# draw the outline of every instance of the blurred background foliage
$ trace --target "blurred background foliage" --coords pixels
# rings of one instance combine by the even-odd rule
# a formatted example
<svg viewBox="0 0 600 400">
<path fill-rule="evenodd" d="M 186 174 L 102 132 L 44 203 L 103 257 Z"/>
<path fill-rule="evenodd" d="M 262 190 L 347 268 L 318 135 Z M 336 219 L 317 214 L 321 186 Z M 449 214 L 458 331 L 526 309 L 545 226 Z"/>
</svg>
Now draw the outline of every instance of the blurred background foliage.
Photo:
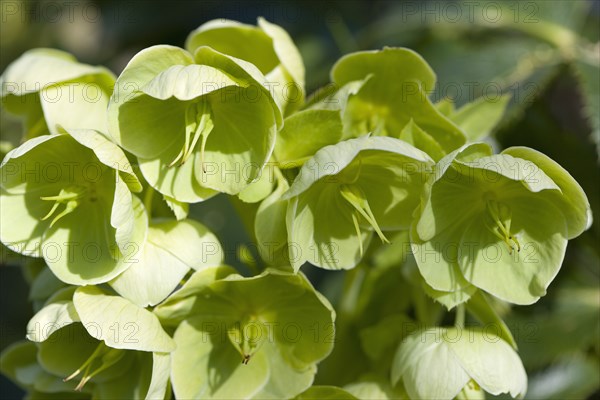
<svg viewBox="0 0 600 400">
<path fill-rule="evenodd" d="M 1 1 L 0 6 L 0 71 L 29 48 L 53 47 L 72 52 L 81 62 L 105 65 L 118 74 L 135 53 L 156 43 L 182 46 L 188 33 L 207 20 L 223 18 L 254 24 L 258 15 L 286 28 L 298 46 L 306 64 L 308 94 L 329 82 L 329 69 L 340 56 L 352 51 L 393 46 L 409 47 L 423 55 L 438 75 L 438 84 L 431 95 L 435 99 L 451 98 L 458 106 L 482 96 L 492 100 L 507 92 L 513 94 L 508 113 L 492 137 L 498 149 L 520 144 L 540 150 L 564 166 L 586 190 L 597 222 L 600 218 L 600 172 L 598 155 L 600 147 L 600 1 L 584 0 L 506 1 L 298 1 L 85 1 Z M 533 306 L 518 308 L 496 303 L 496 308 L 512 330 L 530 378 L 528 399 L 600 398 L 600 225 L 595 221 L 590 230 L 569 244 L 564 265 L 546 296 Z M 365 265 L 349 272 L 329 272 L 308 268 L 304 271 L 333 302 L 338 310 L 338 337 L 334 354 L 321 367 L 316 382 L 342 386 L 370 373 L 378 373 L 382 363 L 372 363 L 393 350 L 403 335 L 407 320 L 401 315 L 410 315 L 413 322 L 426 323 L 442 313 L 439 307 L 408 283 L 413 269 L 405 264 L 401 276 L 397 267 L 404 258 L 401 249 L 391 250 L 374 249 Z M 252 237 L 244 228 L 244 205 L 231 203 L 227 196 L 219 196 L 191 207 L 191 215 L 212 229 L 222 241 L 228 262 L 247 272 L 255 267 Z M 23 260 L 3 248 L 0 272 L 0 349 L 23 337 L 35 298 L 28 295 L 27 272 L 39 267 L 19 267 Z M 0 152 L 6 153 L 20 137 L 20 122 L 2 111 Z M 21 393 L 2 376 L 0 391 L 2 398 L 18 398 Z M 361 341 L 371 336 L 377 337 L 378 347 L 362 346 Z"/>
</svg>

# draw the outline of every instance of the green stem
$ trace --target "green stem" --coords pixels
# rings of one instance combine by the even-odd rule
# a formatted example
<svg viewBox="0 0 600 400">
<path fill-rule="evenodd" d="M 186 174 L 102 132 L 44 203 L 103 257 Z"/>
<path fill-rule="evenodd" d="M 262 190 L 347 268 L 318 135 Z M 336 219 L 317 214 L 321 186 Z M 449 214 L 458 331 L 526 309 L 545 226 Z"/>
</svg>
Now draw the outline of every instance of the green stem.
<svg viewBox="0 0 600 400">
<path fill-rule="evenodd" d="M 464 304 L 457 305 L 455 319 L 455 323 L 454 325 L 458 328 L 464 328 L 465 320 L 465 308 Z"/>
<path fill-rule="evenodd" d="M 155 191 L 154 188 L 149 185 L 148 185 L 144 198 L 144 206 L 146 210 L 149 219 L 151 219 L 152 214 L 152 210 L 153 196 Z"/>
</svg>

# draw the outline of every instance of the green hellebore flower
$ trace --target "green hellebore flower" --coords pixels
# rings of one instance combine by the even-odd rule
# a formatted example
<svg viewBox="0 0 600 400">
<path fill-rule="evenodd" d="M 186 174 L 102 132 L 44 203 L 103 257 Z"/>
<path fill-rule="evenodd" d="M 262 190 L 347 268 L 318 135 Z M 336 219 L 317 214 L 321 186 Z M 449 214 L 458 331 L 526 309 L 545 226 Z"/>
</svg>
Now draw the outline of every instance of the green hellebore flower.
<svg viewBox="0 0 600 400">
<path fill-rule="evenodd" d="M 2 371 L 10 377 L 27 388 L 46 393 L 67 392 L 74 390 L 92 394 L 93 398 L 130 398 L 163 399 L 167 391 L 170 367 L 169 353 L 174 349 L 174 342 L 163 330 L 155 315 L 118 296 L 112 296 L 93 286 L 76 288 L 70 287 L 63 289 L 50 298 L 43 309 L 36 313 L 29 323 L 27 338 L 33 342 L 20 343 L 2 354 Z"/>
<path fill-rule="evenodd" d="M 125 270 L 135 261 L 136 254 L 144 242 L 147 226 L 147 219 L 142 204 L 130 191 L 140 191 L 140 185 L 123 151 L 95 130 L 71 130 L 67 133 L 58 135 L 44 135 L 32 139 L 7 154 L 0 167 L 1 177 L 1 215 L 0 239 L 7 247 L 21 254 L 43 258 L 54 274 L 64 282 L 77 285 L 106 282 Z"/>
<path fill-rule="evenodd" d="M 24 116 L 24 140 L 49 133 L 59 133 L 57 125 L 67 128 L 94 129 L 100 132 L 108 132 L 105 111 L 115 83 L 115 75 L 104 67 L 81 64 L 69 53 L 53 49 L 40 48 L 27 51 L 7 67 L 0 80 L 2 106 L 9 112 Z"/>
<path fill-rule="evenodd" d="M 515 351 L 499 337 L 485 330 L 473 328 L 468 329 L 436 327 L 414 333 L 403 341 L 396 352 L 392 366 L 391 377 L 394 386 L 401 381 L 410 398 L 415 399 L 452 399 L 456 397 L 463 398 L 483 398 L 481 394 L 473 396 L 482 389 L 493 395 L 508 393 L 514 398 L 524 396 L 527 389 L 527 376 L 522 363 Z"/>
<path fill-rule="evenodd" d="M 303 275 L 269 269 L 256 277 L 244 278 L 234 273 L 230 268 L 221 267 L 204 269 L 196 272 L 183 287 L 155 309 L 162 323 L 177 326 L 174 337 L 177 347 L 172 354 L 172 383 L 177 398 L 244 398 L 269 399 L 292 398 L 306 389 L 312 384 L 316 370 L 316 365 L 332 351 L 335 312 L 327 300 L 315 290 Z"/>
<path fill-rule="evenodd" d="M 529 148 L 515 147 L 504 150 L 501 154 L 493 155 L 491 147 L 485 144 L 473 144 L 451 153 L 438 163 L 428 185 L 411 230 L 411 242 L 418 267 L 427 284 L 437 291 L 446 292 L 464 291 L 473 285 L 503 300 L 518 304 L 532 304 L 545 294 L 547 288 L 558 272 L 564 257 L 568 239 L 576 237 L 590 226 L 592 219 L 589 203 L 584 192 L 574 179 L 563 168 L 543 154 Z"/>
<path fill-rule="evenodd" d="M 192 53 L 201 46 L 208 46 L 220 52 L 252 63 L 264 74 L 269 87 L 280 108 L 289 114 L 303 104 L 305 93 L 305 70 L 301 56 L 289 35 L 284 29 L 259 17 L 257 26 L 239 23 L 235 21 L 220 19 L 206 22 L 189 34 L 186 40 L 185 48 Z"/>
<path fill-rule="evenodd" d="M 409 49 L 385 47 L 383 50 L 354 52 L 343 57 L 333 66 L 331 73 L 332 81 L 340 87 L 352 82 L 365 81 L 356 93 L 348 98 L 343 117 L 346 130 L 354 137 L 370 133 L 377 135 L 385 135 L 400 138 L 405 140 L 409 137 L 400 134 L 411 120 L 420 127 L 419 138 L 409 142 L 428 152 L 426 147 L 419 146 L 419 141 L 436 142 L 446 154 L 458 148 L 466 142 L 465 134 L 450 120 L 437 110 L 428 97 L 428 92 L 434 88 L 436 78 L 434 73 L 422 57 Z"/>
<path fill-rule="evenodd" d="M 220 192 L 237 194 L 258 178 L 274 147 L 275 135 L 281 120 L 280 113 L 267 89 L 262 84 L 265 78 L 256 67 L 245 61 L 227 56 L 207 47 L 199 47 L 193 55 L 177 47 L 162 45 L 148 48 L 135 55 L 118 78 L 109 106 L 109 119 L 110 133 L 119 145 L 137 157 L 144 177 L 160 193 L 181 202 L 196 202 L 204 200 Z"/>
<path fill-rule="evenodd" d="M 405 229 L 410 226 L 412 214 L 419 202 L 419 195 L 425 182 L 425 170 L 434 164 L 427 154 L 400 140 L 386 137 L 370 137 L 365 136 L 322 148 L 303 167 L 283 199 L 289 199 L 286 220 L 290 260 L 296 272 L 305 261 L 326 269 L 352 269 L 361 259 L 374 230 L 383 242 L 389 242 L 382 231 Z"/>
</svg>

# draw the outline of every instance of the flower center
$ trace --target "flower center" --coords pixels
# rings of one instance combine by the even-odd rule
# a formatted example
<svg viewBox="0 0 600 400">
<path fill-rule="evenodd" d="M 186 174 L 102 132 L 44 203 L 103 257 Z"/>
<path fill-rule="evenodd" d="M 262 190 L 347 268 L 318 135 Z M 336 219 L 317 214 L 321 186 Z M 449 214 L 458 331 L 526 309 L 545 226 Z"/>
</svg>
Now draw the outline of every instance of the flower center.
<svg viewBox="0 0 600 400">
<path fill-rule="evenodd" d="M 40 197 L 41 200 L 48 201 L 54 201 L 54 204 L 50 211 L 40 220 L 45 220 L 49 218 L 54 214 L 61 204 L 65 205 L 63 211 L 56 215 L 50 224 L 50 228 L 59 220 L 63 217 L 74 211 L 80 204 L 82 199 L 88 190 L 86 187 L 78 185 L 72 185 L 62 189 L 61 189 L 58 195 L 52 196 Z"/>
<path fill-rule="evenodd" d="M 354 209 L 352 213 L 352 219 L 359 241 L 359 246 L 361 257 L 363 254 L 363 247 L 359 222 L 360 218 L 364 218 L 371 227 L 376 231 L 383 243 L 390 243 L 381 230 L 370 208 L 368 201 L 364 192 L 358 185 L 352 184 L 342 184 L 340 187 L 340 192 L 342 196 Z"/>
<path fill-rule="evenodd" d="M 263 343 L 266 336 L 266 332 L 264 332 L 264 324 L 255 318 L 257 317 L 251 317 L 247 322 L 243 323 L 236 322 L 233 327 L 228 330 L 228 336 L 230 340 L 242 357 L 242 364 L 247 365 L 251 358 L 259 349 Z"/>
<path fill-rule="evenodd" d="M 74 390 L 81 391 L 85 384 L 96 375 L 110 367 L 120 360 L 124 356 L 125 352 L 124 350 L 115 349 L 107 346 L 102 340 L 88 359 L 72 374 L 66 378 L 63 379 L 64 383 L 74 378 L 83 371 L 83 376 L 79 383 Z"/>
<path fill-rule="evenodd" d="M 516 236 L 510 232 L 512 214 L 510 208 L 504 204 L 491 199 L 486 200 L 486 206 L 487 214 L 485 219 L 486 225 L 491 232 L 505 243 L 509 250 L 510 255 L 515 248 L 519 253 L 521 248 L 521 247 Z"/>
<path fill-rule="evenodd" d="M 202 100 L 191 104 L 187 107 L 185 115 L 186 124 L 185 133 L 185 139 L 183 147 L 175 159 L 168 165 L 170 167 L 183 165 L 189 158 L 198 142 L 202 137 L 201 146 L 201 160 L 203 172 L 206 172 L 204 165 L 204 152 L 207 139 L 214 126 L 211 116 L 210 107 L 208 101 Z"/>
</svg>

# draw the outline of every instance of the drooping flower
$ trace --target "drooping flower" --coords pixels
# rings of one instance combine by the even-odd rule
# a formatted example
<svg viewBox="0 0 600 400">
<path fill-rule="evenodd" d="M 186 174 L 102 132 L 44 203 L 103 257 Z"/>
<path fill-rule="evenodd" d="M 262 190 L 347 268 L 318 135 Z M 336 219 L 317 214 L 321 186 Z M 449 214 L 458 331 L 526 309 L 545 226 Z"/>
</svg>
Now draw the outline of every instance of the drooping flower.
<svg viewBox="0 0 600 400">
<path fill-rule="evenodd" d="M 419 195 L 424 184 L 425 171 L 434 163 L 427 154 L 400 140 L 386 137 L 364 137 L 352 139 L 322 148 L 303 167 L 283 199 L 289 199 L 286 221 L 291 264 L 297 271 L 306 260 L 321 268 L 334 269 L 351 269 L 360 261 L 374 230 L 383 242 L 388 242 L 383 231 L 405 229 L 410 225 L 412 213 L 419 202 Z"/>
<path fill-rule="evenodd" d="M 173 341 L 162 328 L 156 316 L 118 296 L 110 295 L 95 287 L 90 286 L 78 288 L 72 287 L 64 288 L 49 299 L 45 306 L 28 323 L 28 342 L 21 342 L 4 352 L 0 363 L 3 372 L 27 389 L 45 393 L 70 393 L 74 391 L 91 394 L 93 398 L 164 398 L 167 392 L 170 366 L 169 354 L 174 348 Z"/>
<path fill-rule="evenodd" d="M 140 185 L 123 151 L 95 130 L 71 130 L 63 134 L 39 136 L 30 140 L 7 154 L 0 168 L 2 178 L 0 215 L 3 222 L 0 228 L 0 239 L 6 246 L 19 253 L 36 257 L 42 257 L 56 276 L 64 282 L 72 284 L 89 284 L 106 282 L 125 270 L 136 261 L 136 255 L 143 245 L 147 228 L 147 219 L 142 204 L 130 191 L 140 191 Z"/>
<path fill-rule="evenodd" d="M 264 77 L 255 66 L 245 61 L 227 56 L 207 47 L 197 48 L 193 55 L 182 49 L 171 46 L 154 46 L 137 53 L 118 78 L 109 106 L 109 131 L 118 144 L 138 158 L 142 174 L 151 185 L 164 195 L 182 202 L 196 202 L 204 200 L 219 192 L 238 194 L 259 176 L 273 149 L 276 131 L 281 121 L 281 113 L 264 84 Z"/>
<path fill-rule="evenodd" d="M 520 358 L 509 344 L 494 334 L 481 329 L 473 328 L 466 329 L 437 327 L 416 332 L 404 340 L 399 346 L 392 365 L 391 378 L 394 385 L 402 382 L 407 393 L 413 399 L 452 399 L 460 395 L 464 398 L 482 398 L 482 390 L 494 395 L 508 393 L 514 398 L 523 398 L 527 389 L 527 376 Z M 480 393 L 476 397 L 471 392 Z"/>
<path fill-rule="evenodd" d="M 333 348 L 335 312 L 327 300 L 315 290 L 303 275 L 269 269 L 257 276 L 246 278 L 237 275 L 229 266 L 198 270 L 181 288 L 154 310 L 164 325 L 176 327 L 174 338 L 177 348 L 172 354 L 172 384 L 177 398 L 246 398 L 269 399 L 292 398 L 306 389 L 312 384 L 316 371 L 316 364 L 328 355 Z"/>
<path fill-rule="evenodd" d="M 437 164 L 429 183 L 412 227 L 411 240 L 418 267 L 427 284 L 436 290 L 444 292 L 464 291 L 473 285 L 503 300 L 518 304 L 532 304 L 545 294 L 547 288 L 561 267 L 568 240 L 576 237 L 590 226 L 592 219 L 589 203 L 584 192 L 574 179 L 559 165 L 543 154 L 525 147 L 512 147 L 495 156 L 487 144 L 473 144 L 451 153 Z"/>
<path fill-rule="evenodd" d="M 336 62 L 331 71 L 332 81 L 341 88 L 360 82 L 354 93 L 350 93 L 343 114 L 344 128 L 349 138 L 366 134 L 385 135 L 403 139 L 429 153 L 429 148 L 434 145 L 446 154 L 463 145 L 466 140 L 464 133 L 435 107 L 429 98 L 429 93 L 435 86 L 436 76 L 422 57 L 409 49 L 386 47 L 382 50 L 357 52 L 346 55 Z M 403 132 L 406 126 L 411 122 L 419 127 L 418 132 L 409 134 Z"/>
<path fill-rule="evenodd" d="M 2 106 L 8 111 L 24 117 L 24 140 L 49 133 L 59 133 L 58 125 L 68 129 L 94 129 L 104 133 L 108 131 L 105 112 L 115 81 L 115 75 L 106 68 L 79 63 L 71 54 L 53 49 L 38 48 L 26 52 L 14 62 L 10 64 L 0 78 Z"/>
<path fill-rule="evenodd" d="M 287 114 L 301 106 L 304 100 L 305 92 L 305 70 L 301 56 L 289 35 L 284 29 L 259 17 L 257 26 L 250 25 L 223 19 L 208 21 L 189 34 L 184 47 L 191 53 L 202 46 L 208 46 L 220 52 L 253 63 L 265 76 L 266 84 L 281 109 Z"/>
</svg>

